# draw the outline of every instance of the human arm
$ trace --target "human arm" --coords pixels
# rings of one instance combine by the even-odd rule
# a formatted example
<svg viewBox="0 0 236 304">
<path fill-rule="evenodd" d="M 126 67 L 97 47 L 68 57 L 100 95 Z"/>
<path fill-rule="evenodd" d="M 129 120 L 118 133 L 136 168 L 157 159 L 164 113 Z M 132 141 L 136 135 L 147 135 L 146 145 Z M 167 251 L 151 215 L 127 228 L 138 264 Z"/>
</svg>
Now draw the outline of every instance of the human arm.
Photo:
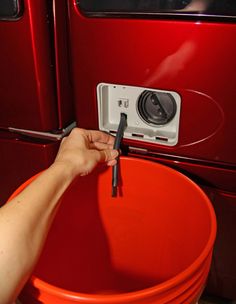
<svg viewBox="0 0 236 304">
<path fill-rule="evenodd" d="M 118 152 L 112 149 L 114 139 L 110 136 L 102 132 L 74 129 L 68 137 L 63 140 L 56 158 L 53 164 L 41 174 L 26 188 L 10 202 L 3 206 L 0 210 L 0 304 L 10 304 L 14 301 L 30 275 L 39 257 L 52 222 L 59 206 L 59 199 L 76 176 L 82 176 L 91 172 L 98 162 L 105 162 L 109 165 L 115 164 L 115 159 L 118 155 Z"/>
</svg>

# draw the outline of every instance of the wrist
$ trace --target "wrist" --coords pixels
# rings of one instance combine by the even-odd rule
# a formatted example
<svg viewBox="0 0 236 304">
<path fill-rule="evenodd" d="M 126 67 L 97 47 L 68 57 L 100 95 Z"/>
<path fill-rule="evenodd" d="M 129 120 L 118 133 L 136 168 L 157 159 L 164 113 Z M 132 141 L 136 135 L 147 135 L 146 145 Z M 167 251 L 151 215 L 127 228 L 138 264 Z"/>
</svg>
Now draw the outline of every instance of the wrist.
<svg viewBox="0 0 236 304">
<path fill-rule="evenodd" d="M 49 168 L 50 172 L 51 171 L 57 176 L 61 177 L 66 184 L 67 186 L 72 182 L 75 177 L 74 171 L 72 166 L 71 165 L 61 161 L 55 161 Z"/>
</svg>

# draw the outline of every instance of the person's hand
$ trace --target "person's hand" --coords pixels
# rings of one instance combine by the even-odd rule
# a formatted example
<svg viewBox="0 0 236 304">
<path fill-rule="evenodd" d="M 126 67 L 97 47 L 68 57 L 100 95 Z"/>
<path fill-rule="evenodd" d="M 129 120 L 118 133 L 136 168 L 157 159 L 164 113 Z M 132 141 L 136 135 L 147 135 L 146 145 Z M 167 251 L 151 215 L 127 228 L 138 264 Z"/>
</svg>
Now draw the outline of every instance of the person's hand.
<svg viewBox="0 0 236 304">
<path fill-rule="evenodd" d="M 38 260 L 48 233 L 59 206 L 62 201 L 61 197 L 76 176 L 88 174 L 96 166 L 98 162 L 105 162 L 109 165 L 115 164 L 118 151 L 112 149 L 114 138 L 107 134 L 97 131 L 89 131 L 76 128 L 72 131 L 70 135 L 62 140 L 57 156 L 53 164 L 39 175 L 25 188 L 0 209 L 0 282 L 7 282 L 4 286 L 0 283 L 0 303 L 13 303 L 28 279 L 29 279 Z M 81 196 L 81 205 L 84 199 Z M 78 197 L 78 204 L 80 200 Z"/>
<path fill-rule="evenodd" d="M 55 165 L 61 164 L 65 165 L 70 172 L 73 178 L 78 175 L 80 176 L 89 174 L 95 167 L 99 162 L 106 162 L 108 166 L 112 166 L 116 164 L 116 158 L 119 154 L 118 151 L 113 149 L 114 137 L 110 136 L 110 135 L 103 132 L 76 128 L 72 130 L 69 136 L 64 138 L 61 143 L 57 156 L 54 162 Z"/>
</svg>

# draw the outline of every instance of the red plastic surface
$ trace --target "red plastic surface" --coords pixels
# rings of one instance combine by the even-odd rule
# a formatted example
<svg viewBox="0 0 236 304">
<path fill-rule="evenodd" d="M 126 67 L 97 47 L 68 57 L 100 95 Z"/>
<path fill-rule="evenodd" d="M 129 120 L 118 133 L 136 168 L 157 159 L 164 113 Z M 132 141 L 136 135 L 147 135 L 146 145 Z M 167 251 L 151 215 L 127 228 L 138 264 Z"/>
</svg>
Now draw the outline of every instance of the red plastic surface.
<svg viewBox="0 0 236 304">
<path fill-rule="evenodd" d="M 109 18 L 84 18 L 76 8 L 75 0 L 69 2 L 70 31 L 74 81 L 77 120 L 80 126 L 88 128 L 97 128 L 98 124 L 96 100 L 96 84 L 103 82 L 177 91 L 182 97 L 180 124 L 179 141 L 176 147 L 169 148 L 158 145 L 134 143 L 136 146 L 145 147 L 151 150 L 170 153 L 205 160 L 211 160 L 221 163 L 236 164 L 236 134 L 235 129 L 236 113 L 235 109 L 236 89 L 234 81 L 236 68 L 235 63 L 236 44 L 234 42 L 236 34 L 236 24 L 228 23 L 164 20 L 115 19 Z"/>
<path fill-rule="evenodd" d="M 19 20 L 12 22 L 0 22 L 0 38 L 1 42 L 0 53 L 1 62 L 0 67 L 0 103 L 1 107 L 0 116 L 0 127 L 12 127 L 45 131 L 53 130 L 68 122 L 71 111 L 70 107 L 59 104 L 65 102 L 69 104 L 72 100 L 67 97 L 66 93 L 69 88 L 66 82 L 64 88 L 57 91 L 56 86 L 56 72 L 54 64 L 54 52 L 53 29 L 50 24 L 53 26 L 53 20 L 50 20 L 51 16 L 48 8 L 49 2 L 45 0 L 24 0 L 24 14 Z M 62 51 L 57 53 L 56 59 L 60 58 L 62 66 L 65 66 L 66 56 L 63 57 L 63 52 L 66 48 L 64 46 Z M 63 30 L 61 33 L 61 40 L 65 39 Z M 61 47 L 61 42 L 57 39 L 57 47 Z M 64 111 L 60 116 L 58 122 L 58 111 Z M 57 11 L 64 5 L 57 4 Z M 62 85 L 60 82 L 62 79 L 58 79 L 58 86 Z M 57 79 L 60 73 L 57 68 Z"/>
<path fill-rule="evenodd" d="M 43 252 L 32 279 L 26 287 L 22 294 L 23 303 L 83 303 L 141 303 L 145 304 L 170 303 L 195 303 L 203 288 L 208 272 L 211 259 L 211 253 L 216 231 L 216 225 L 214 212 L 210 202 L 206 196 L 197 185 L 183 175 L 167 167 L 152 162 L 131 158 L 121 158 L 121 197 L 111 198 L 111 170 L 102 166 L 91 175 L 78 179 L 63 196 L 61 205 L 50 232 Z M 27 181 L 17 192 L 21 190 L 31 181 Z"/>
<path fill-rule="evenodd" d="M 10 135 L 1 133 L 0 140 L 0 172 L 1 170 L 0 179 L 0 205 L 4 203 L 12 192 L 23 182 L 29 178 L 29 177 L 46 168 L 51 164 L 55 157 L 58 147 L 58 143 L 34 143 L 12 137 L 9 139 Z"/>
</svg>

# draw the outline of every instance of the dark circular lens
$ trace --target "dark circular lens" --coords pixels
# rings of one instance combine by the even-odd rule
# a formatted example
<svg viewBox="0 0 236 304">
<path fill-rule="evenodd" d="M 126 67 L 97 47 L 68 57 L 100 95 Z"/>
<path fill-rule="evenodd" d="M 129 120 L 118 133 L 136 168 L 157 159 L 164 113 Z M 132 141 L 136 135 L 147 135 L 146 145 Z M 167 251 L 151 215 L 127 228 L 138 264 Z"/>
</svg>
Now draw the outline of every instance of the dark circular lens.
<svg viewBox="0 0 236 304">
<path fill-rule="evenodd" d="M 139 97 L 137 104 L 137 106 L 138 112 L 142 119 L 149 124 L 160 125 L 166 124 L 167 123 L 172 120 L 176 113 L 176 103 L 172 95 L 168 93 L 156 92 L 145 90 Z"/>
</svg>

